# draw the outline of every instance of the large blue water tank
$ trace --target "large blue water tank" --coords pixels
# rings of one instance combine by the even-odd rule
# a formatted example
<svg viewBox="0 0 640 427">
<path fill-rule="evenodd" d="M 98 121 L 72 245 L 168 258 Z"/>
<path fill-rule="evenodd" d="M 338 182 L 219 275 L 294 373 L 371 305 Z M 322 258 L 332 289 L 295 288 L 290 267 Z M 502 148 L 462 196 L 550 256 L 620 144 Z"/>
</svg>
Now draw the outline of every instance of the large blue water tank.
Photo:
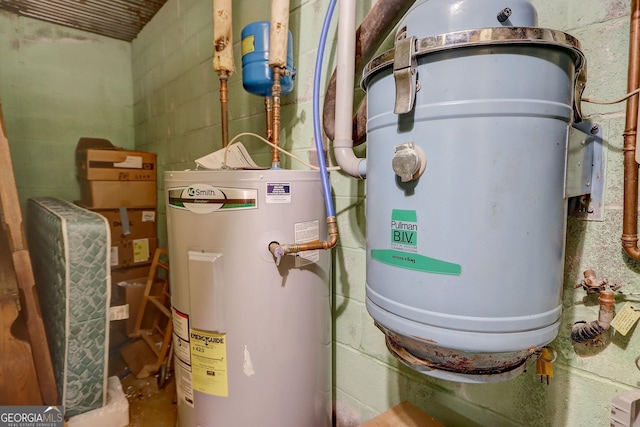
<svg viewBox="0 0 640 427">
<path fill-rule="evenodd" d="M 242 45 L 242 64 L 243 86 L 250 93 L 261 96 L 271 96 L 271 91 L 273 84 L 273 71 L 269 64 L 270 21 L 258 21 L 250 24 L 243 28 L 241 33 Z M 290 93 L 293 89 L 293 79 L 295 75 L 295 70 L 293 66 L 293 60 L 292 35 L 289 31 L 287 45 L 287 63 L 286 65 L 287 73 L 281 77 L 282 96 Z"/>
<path fill-rule="evenodd" d="M 368 93 L 367 152 L 367 309 L 385 335 L 388 349 L 400 360 L 414 369 L 435 377 L 464 382 L 495 382 L 512 378 L 523 371 L 527 361 L 558 335 L 561 307 L 565 238 L 566 202 L 563 191 L 568 131 L 574 116 L 574 93 L 577 74 L 584 64 L 578 41 L 566 33 L 538 28 L 535 8 L 525 0 L 422 0 L 415 4 L 399 26 L 395 49 L 377 57 L 365 69 L 363 84 Z"/>
</svg>

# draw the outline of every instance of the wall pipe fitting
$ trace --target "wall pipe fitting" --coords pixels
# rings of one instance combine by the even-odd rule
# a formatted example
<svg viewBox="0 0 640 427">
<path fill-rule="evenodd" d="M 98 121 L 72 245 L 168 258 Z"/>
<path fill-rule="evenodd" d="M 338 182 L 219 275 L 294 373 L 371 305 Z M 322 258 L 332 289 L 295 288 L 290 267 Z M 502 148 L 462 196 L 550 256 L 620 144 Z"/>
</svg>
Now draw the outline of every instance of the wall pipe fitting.
<svg viewBox="0 0 640 427">
<path fill-rule="evenodd" d="M 581 321 L 574 324 L 571 331 L 571 337 L 573 342 L 578 343 L 582 343 L 595 340 L 609 329 L 615 314 L 615 303 L 614 292 L 610 290 L 605 290 L 600 293 L 598 300 L 600 304 L 598 319 L 594 321 L 590 322 Z"/>
<path fill-rule="evenodd" d="M 582 288 L 589 294 L 600 293 L 605 290 L 607 287 L 614 291 L 616 291 L 620 289 L 622 285 L 615 283 L 610 283 L 608 279 L 603 279 L 599 280 L 593 270 L 589 269 L 583 272 L 584 279 L 573 287 L 575 288 L 573 289 Z"/>
<path fill-rule="evenodd" d="M 379 0 L 368 13 L 356 31 L 355 36 L 355 68 L 357 73 L 361 72 L 364 65 L 371 59 L 382 42 L 413 4 L 413 1 L 399 0 Z M 330 140 L 335 140 L 335 123 L 336 117 L 335 113 L 337 76 L 334 70 L 325 93 L 323 115 L 323 124 L 324 132 Z M 366 95 L 361 102 L 353 118 L 352 127 L 352 139 L 355 146 L 359 145 L 366 141 L 366 124 L 367 118 Z"/>
<path fill-rule="evenodd" d="M 640 157 L 637 152 L 637 138 L 639 95 L 635 94 L 627 99 L 623 150 L 624 162 L 624 191 L 623 214 L 623 232 L 621 238 L 623 248 L 629 257 L 640 261 L 640 250 L 638 246 L 638 166 L 637 159 Z M 627 94 L 640 87 L 640 5 L 638 0 L 632 0 L 631 4 L 628 77 Z"/>
<path fill-rule="evenodd" d="M 361 159 L 355 156 L 353 149 L 352 128 L 353 102 L 355 67 L 354 63 L 355 53 L 355 26 L 356 0 L 341 0 L 339 6 L 338 41 L 338 49 L 336 73 L 337 74 L 335 112 L 335 137 L 333 141 L 333 148 L 336 161 L 343 171 L 349 175 L 358 178 L 366 178 L 366 159 Z"/>
<path fill-rule="evenodd" d="M 228 136 L 228 85 L 227 87 L 228 76 L 226 72 L 220 72 L 219 78 L 220 84 L 220 90 L 221 120 L 222 146 L 223 148 L 228 146 L 229 137 Z"/>
<path fill-rule="evenodd" d="M 266 130 L 266 138 L 269 142 L 273 142 L 273 98 L 270 96 L 265 96 L 264 102 L 265 106 Z"/>
<path fill-rule="evenodd" d="M 328 250 L 332 248 L 337 244 L 338 238 L 337 220 L 335 216 L 327 217 L 327 232 L 330 240 L 309 242 L 301 244 L 281 244 L 278 242 L 271 242 L 268 246 L 269 251 L 271 252 L 276 259 L 276 265 L 279 265 L 281 258 L 286 255 L 305 251 L 316 250 Z"/>
<path fill-rule="evenodd" d="M 220 81 L 221 126 L 222 130 L 222 147 L 228 146 L 228 87 L 227 85 L 228 77 L 235 72 L 235 66 L 233 58 L 232 23 L 232 0 L 213 0 L 213 22 L 214 38 L 213 40 L 214 48 L 213 69 L 218 72 Z"/>
<path fill-rule="evenodd" d="M 275 147 L 279 147 L 280 143 L 280 107 L 281 105 L 280 98 L 282 91 L 281 82 L 281 73 L 282 69 L 277 66 L 273 66 L 273 85 L 271 90 L 273 103 L 272 108 L 272 114 L 273 120 L 272 129 L 272 133 L 274 148 L 272 150 L 272 169 L 279 169 L 280 165 L 279 150 Z"/>
</svg>

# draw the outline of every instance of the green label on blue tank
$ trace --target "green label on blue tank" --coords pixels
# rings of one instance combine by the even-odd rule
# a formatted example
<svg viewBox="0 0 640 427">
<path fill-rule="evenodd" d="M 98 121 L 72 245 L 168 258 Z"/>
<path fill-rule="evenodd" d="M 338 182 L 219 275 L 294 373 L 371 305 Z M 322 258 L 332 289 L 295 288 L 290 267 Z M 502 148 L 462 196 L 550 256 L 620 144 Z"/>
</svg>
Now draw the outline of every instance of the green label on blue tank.
<svg viewBox="0 0 640 427">
<path fill-rule="evenodd" d="M 409 252 L 417 252 L 418 227 L 417 220 L 417 216 L 415 211 L 403 210 L 393 210 L 391 224 L 391 248 Z"/>
<path fill-rule="evenodd" d="M 456 275 L 461 275 L 461 265 L 425 256 L 418 254 L 418 238 L 419 226 L 416 211 L 410 210 L 393 210 L 391 219 L 390 230 L 390 245 L 392 249 L 371 249 L 371 258 L 380 262 L 402 268 L 439 274 Z"/>
</svg>

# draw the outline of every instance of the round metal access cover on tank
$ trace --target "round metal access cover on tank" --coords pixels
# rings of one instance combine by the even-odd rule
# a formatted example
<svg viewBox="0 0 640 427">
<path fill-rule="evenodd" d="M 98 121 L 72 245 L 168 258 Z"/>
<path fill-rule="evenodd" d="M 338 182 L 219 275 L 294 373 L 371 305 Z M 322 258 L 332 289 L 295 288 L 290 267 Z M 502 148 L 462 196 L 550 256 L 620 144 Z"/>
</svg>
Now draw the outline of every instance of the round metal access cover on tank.
<svg viewBox="0 0 640 427">
<path fill-rule="evenodd" d="M 230 426 L 329 427 L 331 422 L 331 361 L 330 256 L 329 251 L 312 251 L 284 257 L 278 267 L 268 249 L 269 242 L 299 243 L 326 238 L 326 224 L 320 179 L 316 171 L 263 170 L 259 171 L 218 170 L 165 172 L 165 187 L 173 313 L 179 425 L 183 427 L 207 427 Z"/>
<path fill-rule="evenodd" d="M 495 382 L 512 378 L 523 371 L 527 360 L 557 336 L 559 326 L 564 258 L 566 203 L 563 192 L 567 136 L 574 112 L 574 92 L 584 61 L 577 41 L 568 34 L 536 27 L 536 11 L 528 1 L 465 0 L 457 1 L 432 0 L 417 2 L 400 25 L 395 50 L 382 54 L 366 67 L 362 84 L 368 92 L 367 217 L 367 309 L 386 336 L 387 347 L 400 361 L 428 375 L 463 382 Z"/>
</svg>

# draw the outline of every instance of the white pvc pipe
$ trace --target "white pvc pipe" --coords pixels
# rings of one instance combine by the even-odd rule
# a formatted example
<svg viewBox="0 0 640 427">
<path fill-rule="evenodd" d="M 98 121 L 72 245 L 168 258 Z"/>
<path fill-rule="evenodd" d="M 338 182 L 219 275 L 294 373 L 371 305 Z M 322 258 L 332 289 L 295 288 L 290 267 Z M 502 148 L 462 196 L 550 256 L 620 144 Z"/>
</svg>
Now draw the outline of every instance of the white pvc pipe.
<svg viewBox="0 0 640 427">
<path fill-rule="evenodd" d="M 356 0 L 339 0 L 338 45 L 336 73 L 337 77 L 336 90 L 335 134 L 333 144 L 335 158 L 342 171 L 353 177 L 366 178 L 366 159 L 357 158 L 353 150 L 352 127 L 355 67 Z"/>
<path fill-rule="evenodd" d="M 272 67 L 286 67 L 287 55 L 287 46 L 289 27 L 289 0 L 272 0 L 271 7 L 270 35 L 269 46 L 269 65 Z"/>
<path fill-rule="evenodd" d="M 233 55 L 232 22 L 232 0 L 213 0 L 213 28 L 214 36 L 213 40 L 214 46 L 214 51 L 213 66 L 215 71 L 219 72 L 225 72 L 230 75 L 235 71 L 235 67 Z"/>
</svg>

